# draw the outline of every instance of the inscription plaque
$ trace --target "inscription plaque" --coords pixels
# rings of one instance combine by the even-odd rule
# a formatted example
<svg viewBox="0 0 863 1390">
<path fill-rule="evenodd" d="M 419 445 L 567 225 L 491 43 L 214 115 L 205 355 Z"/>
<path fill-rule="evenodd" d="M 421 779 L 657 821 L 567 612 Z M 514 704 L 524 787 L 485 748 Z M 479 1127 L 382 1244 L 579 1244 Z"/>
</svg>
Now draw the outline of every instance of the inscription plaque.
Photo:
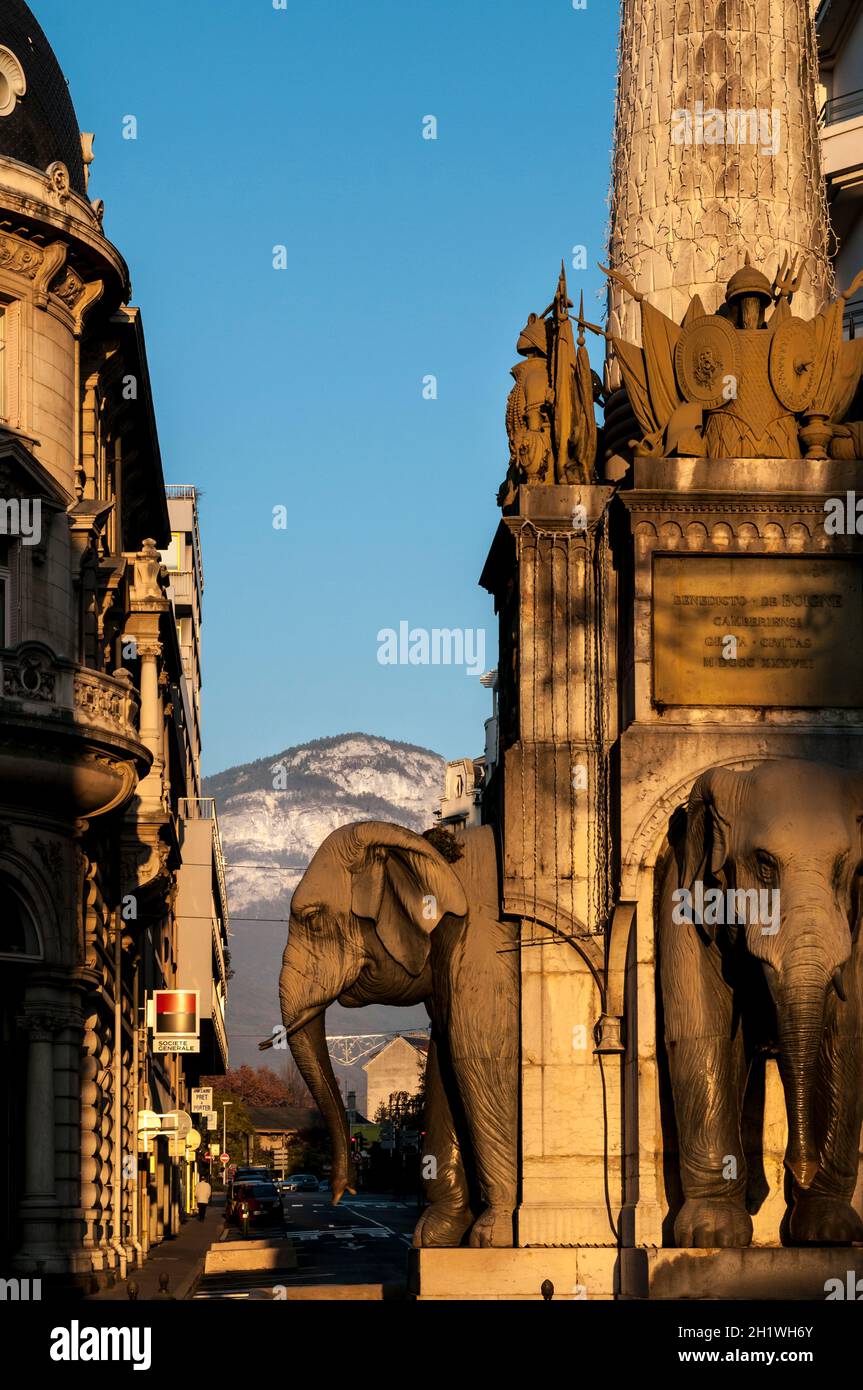
<svg viewBox="0 0 863 1390">
<path fill-rule="evenodd" d="M 818 707 L 863 707 L 863 570 L 860 557 L 770 556 L 764 555 L 653 555 L 653 702 L 666 705 Z"/>
</svg>

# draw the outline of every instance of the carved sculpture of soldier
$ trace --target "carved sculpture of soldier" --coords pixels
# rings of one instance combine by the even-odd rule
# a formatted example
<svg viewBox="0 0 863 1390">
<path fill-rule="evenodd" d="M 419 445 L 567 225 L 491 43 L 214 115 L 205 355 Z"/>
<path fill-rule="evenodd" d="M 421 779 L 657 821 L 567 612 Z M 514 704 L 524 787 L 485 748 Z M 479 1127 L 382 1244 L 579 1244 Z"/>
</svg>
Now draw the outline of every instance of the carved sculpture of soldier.
<svg viewBox="0 0 863 1390">
<path fill-rule="evenodd" d="M 631 405 L 644 437 L 631 443 L 636 452 L 649 455 L 670 454 L 709 457 L 824 459 L 836 436 L 838 454 L 857 445 L 853 429 L 839 426 L 854 397 L 863 367 L 863 342 L 843 342 L 844 307 L 863 283 L 862 271 L 850 287 L 811 321 L 795 317 L 789 305 L 801 278 L 785 261 L 772 282 L 751 264 L 747 253 L 744 265 L 729 279 L 723 304 L 717 313 L 708 315 L 696 294 L 680 326 L 649 304 L 620 272 L 601 267 L 641 304 L 642 347 L 610 335 Z"/>
<path fill-rule="evenodd" d="M 584 336 L 585 324 L 582 305 L 578 315 L 579 334 L 576 348 L 569 311 L 573 306 L 567 295 L 565 272 L 562 268 L 554 301 L 539 315 L 531 314 L 518 339 L 516 350 L 523 359 L 510 370 L 516 382 L 507 399 L 506 424 L 510 450 L 509 470 L 497 497 L 500 506 L 508 506 L 514 499 L 518 484 L 560 483 L 569 484 L 592 482 L 597 454 L 597 429 L 593 403 L 602 397 L 602 384 L 590 367 Z"/>
</svg>

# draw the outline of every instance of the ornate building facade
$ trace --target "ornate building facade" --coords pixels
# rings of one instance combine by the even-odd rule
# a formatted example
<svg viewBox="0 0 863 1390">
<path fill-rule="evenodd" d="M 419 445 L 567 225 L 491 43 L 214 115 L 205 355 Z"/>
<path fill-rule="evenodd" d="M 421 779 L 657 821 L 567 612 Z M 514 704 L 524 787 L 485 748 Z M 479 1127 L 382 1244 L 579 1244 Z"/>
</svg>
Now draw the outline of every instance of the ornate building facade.
<svg viewBox="0 0 863 1390">
<path fill-rule="evenodd" d="M 150 1245 L 177 1228 L 188 1199 L 189 1147 L 167 1131 L 183 1132 L 188 1090 L 200 1073 L 224 1069 L 227 914 L 215 822 L 207 826 L 211 868 L 209 902 L 179 931 L 177 913 L 187 841 L 201 839 L 194 826 L 213 815 L 200 805 L 198 624 L 183 637 L 181 597 L 200 605 L 200 556 L 190 566 L 195 592 L 183 597 L 162 558 L 171 556 L 171 526 L 139 311 L 131 306 L 127 264 L 102 230 L 103 205 L 87 197 L 93 138 L 80 133 L 66 83 L 48 42 L 25 3 L 5 0 L 0 20 L 0 817 L 0 1267 L 86 1281 L 143 1260 Z M 220 1014 L 202 1054 L 151 1054 L 146 1004 L 154 988 L 198 988 L 203 1012 Z M 138 1112 L 158 1116 L 159 1138 L 138 1141 Z M 196 984 L 183 975 L 189 956 L 195 955 Z"/>
</svg>

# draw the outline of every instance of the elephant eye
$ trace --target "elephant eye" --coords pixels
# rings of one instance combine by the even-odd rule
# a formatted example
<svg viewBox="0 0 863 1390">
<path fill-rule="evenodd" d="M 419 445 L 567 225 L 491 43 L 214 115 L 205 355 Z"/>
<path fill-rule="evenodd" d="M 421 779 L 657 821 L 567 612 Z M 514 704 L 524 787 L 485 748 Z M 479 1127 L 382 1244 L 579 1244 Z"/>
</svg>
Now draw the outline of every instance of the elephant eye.
<svg viewBox="0 0 863 1390">
<path fill-rule="evenodd" d="M 775 885 L 778 880 L 778 866 L 776 860 L 767 852 L 763 850 L 758 850 L 755 856 L 759 880 L 768 885 Z"/>
<path fill-rule="evenodd" d="M 855 932 L 863 911 L 863 865 L 859 865 L 852 877 L 850 893 L 850 925 L 852 934 Z"/>
</svg>

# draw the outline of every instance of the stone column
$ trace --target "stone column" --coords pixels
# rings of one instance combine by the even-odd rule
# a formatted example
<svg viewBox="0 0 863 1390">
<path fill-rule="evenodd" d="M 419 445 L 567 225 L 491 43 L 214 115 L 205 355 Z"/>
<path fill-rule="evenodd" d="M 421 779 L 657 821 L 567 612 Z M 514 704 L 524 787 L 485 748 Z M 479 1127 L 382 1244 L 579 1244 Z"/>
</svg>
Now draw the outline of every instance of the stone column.
<svg viewBox="0 0 863 1390">
<path fill-rule="evenodd" d="M 140 740 L 153 755 L 152 765 L 146 777 L 138 785 L 138 796 L 141 802 L 155 801 L 161 807 L 164 763 L 162 728 L 162 706 L 159 689 L 159 661 L 161 654 L 161 643 L 157 640 L 138 639 L 137 647 L 140 663 Z"/>
<path fill-rule="evenodd" d="M 21 1243 L 12 1263 L 16 1269 L 57 1273 L 65 1270 L 67 1253 L 61 1247 L 59 1221 L 60 1206 L 55 1189 L 55 1135 L 54 1036 L 73 1021 L 67 1012 L 40 1005 L 26 1006 L 18 1021 L 28 1040 L 25 1115 L 24 1176 L 24 1193 L 19 1210 L 22 1230 Z"/>
<path fill-rule="evenodd" d="M 152 765 L 147 775 L 140 783 L 137 790 L 137 801 L 141 815 L 158 817 L 164 810 L 164 767 L 163 726 L 164 718 L 159 686 L 159 664 L 161 657 L 160 624 L 162 615 L 169 611 L 169 603 L 165 596 L 167 573 L 153 539 L 144 539 L 141 551 L 129 553 L 126 557 L 132 563 L 133 581 L 130 587 L 130 609 L 126 623 L 126 636 L 134 638 L 140 663 L 140 739 L 152 755 Z"/>
<path fill-rule="evenodd" d="M 624 271 L 655 306 L 679 322 L 695 292 L 710 314 L 720 306 L 721 290 L 748 250 L 754 264 L 771 277 L 783 255 L 800 255 L 806 270 L 793 310 L 805 318 L 816 313 L 831 293 L 833 278 L 828 253 L 828 224 L 816 114 L 817 48 L 809 0 L 622 0 L 609 255 L 612 266 Z M 615 285 L 610 292 L 610 330 L 631 342 L 640 342 L 639 307 Z"/>
</svg>

